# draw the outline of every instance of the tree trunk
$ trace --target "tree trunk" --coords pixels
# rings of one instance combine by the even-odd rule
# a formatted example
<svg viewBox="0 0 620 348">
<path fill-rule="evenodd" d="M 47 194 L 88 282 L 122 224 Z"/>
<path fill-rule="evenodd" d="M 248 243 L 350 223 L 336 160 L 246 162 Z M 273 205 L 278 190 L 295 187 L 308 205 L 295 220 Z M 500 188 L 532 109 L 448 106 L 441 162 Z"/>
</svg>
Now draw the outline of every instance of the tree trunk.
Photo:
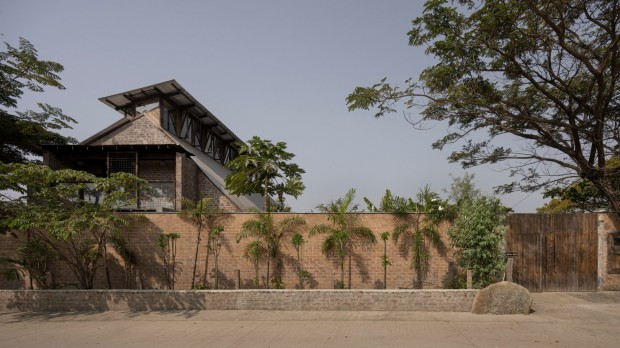
<svg viewBox="0 0 620 348">
<path fill-rule="evenodd" d="M 191 287 L 193 289 L 195 285 L 195 279 L 196 273 L 197 261 L 201 239 L 201 234 L 202 226 L 200 225 L 198 226 L 197 237 L 195 255 L 193 266 L 192 276 Z"/>
<path fill-rule="evenodd" d="M 613 211 L 616 215 L 620 215 L 620 197 L 617 193 L 615 189 L 614 190 L 613 180 L 609 178 L 604 178 L 600 179 L 595 179 L 591 181 L 594 185 L 607 199 Z"/>
<path fill-rule="evenodd" d="M 208 267 L 209 263 L 210 247 L 210 239 L 208 235 L 207 246 L 207 251 L 205 261 L 205 266 L 203 276 L 203 282 L 202 280 L 203 285 L 207 286 L 208 288 Z"/>
<path fill-rule="evenodd" d="M 219 279 L 218 262 L 218 255 L 215 255 L 215 289 L 218 290 L 219 288 Z"/>
<path fill-rule="evenodd" d="M 351 289 L 352 284 L 352 248 L 353 247 L 349 246 L 348 269 L 348 288 Z"/>
<path fill-rule="evenodd" d="M 107 244 L 105 233 L 102 236 L 103 259 L 104 263 L 104 268 L 106 276 L 107 286 L 108 284 L 108 289 L 112 289 L 111 279 L 110 274 L 108 261 Z"/>
<path fill-rule="evenodd" d="M 384 239 L 384 259 L 382 260 L 384 271 L 384 289 L 387 289 L 387 243 Z"/>
<path fill-rule="evenodd" d="M 302 274 L 302 268 L 300 254 L 300 247 L 298 246 L 295 248 L 297 249 L 298 267 L 299 286 L 300 289 L 304 289 L 303 279 Z"/>
</svg>

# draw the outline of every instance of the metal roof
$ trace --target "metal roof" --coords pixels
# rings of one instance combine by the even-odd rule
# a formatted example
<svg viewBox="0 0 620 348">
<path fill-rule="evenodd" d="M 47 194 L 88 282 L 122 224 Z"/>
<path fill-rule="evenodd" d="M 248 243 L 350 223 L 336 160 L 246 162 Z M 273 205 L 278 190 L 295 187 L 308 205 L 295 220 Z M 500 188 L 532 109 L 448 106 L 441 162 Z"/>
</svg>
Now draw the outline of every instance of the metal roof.
<svg viewBox="0 0 620 348">
<path fill-rule="evenodd" d="M 134 103 L 153 101 L 158 101 L 159 97 L 163 97 L 180 108 L 186 110 L 199 119 L 202 124 L 208 126 L 218 134 L 221 139 L 227 142 L 242 141 L 216 117 L 190 94 L 175 80 L 167 81 L 100 98 L 99 100 L 124 115 Z"/>
</svg>

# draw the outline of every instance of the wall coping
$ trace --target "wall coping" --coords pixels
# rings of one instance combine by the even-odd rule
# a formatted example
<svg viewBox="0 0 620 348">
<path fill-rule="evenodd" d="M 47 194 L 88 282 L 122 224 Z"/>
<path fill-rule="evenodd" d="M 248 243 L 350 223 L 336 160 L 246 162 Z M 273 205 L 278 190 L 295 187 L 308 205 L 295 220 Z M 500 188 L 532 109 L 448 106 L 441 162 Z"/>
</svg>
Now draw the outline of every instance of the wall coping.
<svg viewBox="0 0 620 348">
<path fill-rule="evenodd" d="M 59 312 L 112 311 L 152 311 L 175 310 L 279 310 L 314 311 L 414 311 L 437 312 L 470 312 L 477 290 L 430 289 L 426 290 L 400 289 L 388 290 L 366 289 L 334 289 L 283 290 L 271 289 L 229 290 L 102 290 L 63 289 L 61 290 L 0 290 L 0 312 Z"/>
</svg>

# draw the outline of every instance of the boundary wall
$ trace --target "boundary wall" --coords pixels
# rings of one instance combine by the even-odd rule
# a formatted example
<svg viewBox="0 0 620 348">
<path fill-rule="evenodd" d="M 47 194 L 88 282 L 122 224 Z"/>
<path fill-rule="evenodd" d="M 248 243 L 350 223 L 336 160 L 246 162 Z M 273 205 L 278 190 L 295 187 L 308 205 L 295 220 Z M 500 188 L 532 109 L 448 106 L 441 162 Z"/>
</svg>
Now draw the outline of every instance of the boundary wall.
<svg viewBox="0 0 620 348">
<path fill-rule="evenodd" d="M 15 312 L 30 312 L 139 311 L 190 310 L 285 310 L 308 311 L 410 311 L 445 312 L 470 312 L 477 290 L 224 290 L 193 291 L 141 290 L 0 290 L 0 313 Z"/>
<path fill-rule="evenodd" d="M 196 227 L 175 213 L 144 213 L 141 218 L 135 219 L 123 233 L 136 257 L 136 262 L 130 273 L 125 271 L 122 259 L 116 255 L 113 246 L 108 246 L 112 289 L 166 289 L 162 252 L 157 246 L 157 239 L 160 234 L 174 232 L 180 234 L 177 244 L 176 290 L 190 290 L 197 235 Z M 239 283 L 239 289 L 256 289 L 254 264 L 244 256 L 245 247 L 254 239 L 244 239 L 237 243 L 236 236 L 242 231 L 244 222 L 256 217 L 253 213 L 226 213 L 220 222 L 224 227 L 221 253 L 219 257 L 219 289 L 235 289 Z M 403 218 L 392 214 L 374 213 L 359 213 L 359 224 L 368 227 L 374 232 L 377 242 L 370 246 L 356 246 L 351 261 L 352 289 L 383 289 L 383 270 L 381 258 L 385 247 L 380 239 L 381 232 L 392 232 L 397 225 L 403 223 Z M 337 259 L 328 257 L 320 250 L 326 235 L 309 236 L 310 227 L 319 224 L 330 224 L 325 214 L 311 213 L 274 213 L 275 222 L 291 216 L 298 216 L 305 219 L 307 225 L 301 231 L 306 241 L 300 252 L 302 266 L 310 275 L 304 283 L 304 289 L 334 289 L 336 282 L 340 280 L 340 267 Z M 387 255 L 392 264 L 387 267 L 387 289 L 411 289 L 415 273 L 411 268 L 410 241 L 405 238 L 396 243 L 391 238 L 387 242 Z M 439 230 L 444 246 L 438 250 L 431 246 L 430 266 L 424 285 L 424 289 L 440 289 L 450 282 L 457 270 L 447 235 L 449 223 L 441 223 Z M 290 242 L 291 234 L 282 237 L 282 284 L 285 289 L 300 289 L 297 269 L 297 252 Z M 67 289 L 77 289 L 77 281 L 65 264 L 59 261 L 52 261 L 48 267 L 50 288 Z M 196 283 L 202 283 L 206 260 L 206 231 L 202 231 L 196 268 Z M 8 235 L 0 237 L 0 253 L 12 253 L 23 240 Z M 30 289 L 29 280 L 9 281 L 0 278 L 0 289 Z M 101 260 L 96 274 L 95 289 L 108 288 Z M 214 258 L 210 255 L 207 281 L 210 290 L 214 288 L 215 274 Z M 259 264 L 260 289 L 265 289 L 266 262 L 262 260 Z M 345 284 L 348 284 L 348 258 L 345 262 Z M 423 221 L 424 215 L 410 214 L 407 219 L 419 218 Z"/>
</svg>

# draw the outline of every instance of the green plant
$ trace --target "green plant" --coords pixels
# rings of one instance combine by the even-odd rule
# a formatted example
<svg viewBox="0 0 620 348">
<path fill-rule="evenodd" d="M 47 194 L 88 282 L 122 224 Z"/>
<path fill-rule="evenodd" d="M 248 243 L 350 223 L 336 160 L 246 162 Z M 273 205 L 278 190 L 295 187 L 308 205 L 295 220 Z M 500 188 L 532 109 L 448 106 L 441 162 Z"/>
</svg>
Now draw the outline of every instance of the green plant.
<svg viewBox="0 0 620 348">
<path fill-rule="evenodd" d="M 214 229 L 210 231 L 209 235 L 209 239 L 208 248 L 210 248 L 210 252 L 213 254 L 215 263 L 215 283 L 214 287 L 216 290 L 219 289 L 219 266 L 218 261 L 221 250 L 222 244 L 222 234 L 224 231 L 224 227 L 221 225 L 217 225 Z"/>
<path fill-rule="evenodd" d="M 106 273 L 109 288 L 111 283 L 107 269 L 107 247 L 109 238 L 119 234 L 134 216 L 116 212 L 117 208 L 134 202 L 136 189 L 147 182 L 127 173 L 114 173 L 107 178 L 98 177 L 88 173 L 68 169 L 55 171 L 46 166 L 33 164 L 8 164 L 0 163 L 0 209 L 3 213 L 0 225 L 18 234 L 29 235 L 46 244 L 50 247 L 61 262 L 65 263 L 78 280 L 80 288 L 91 289 L 94 284 L 94 279 L 102 257 Z M 80 199 L 86 191 L 92 195 L 104 194 L 97 204 L 90 204 Z M 12 190 L 13 195 L 3 194 Z"/>
<path fill-rule="evenodd" d="M 456 249 L 455 253 L 459 267 L 472 270 L 474 288 L 482 288 L 498 280 L 503 273 L 505 267 L 504 262 L 503 239 L 505 209 L 496 197 L 480 196 L 463 203 L 460 209 L 458 218 L 455 220 L 454 227 L 448 231 L 452 246 Z"/>
<path fill-rule="evenodd" d="M 5 277 L 9 280 L 27 277 L 30 282 L 30 289 L 38 288 L 39 289 L 44 289 L 48 288 L 48 282 L 47 275 L 49 262 L 55 258 L 55 253 L 45 242 L 33 236 L 17 247 L 17 257 L 13 258 L 2 255 L 0 255 L 0 264 L 5 264 L 16 268 L 12 268 L 5 270 Z"/>
<path fill-rule="evenodd" d="M 162 253 L 164 266 L 164 274 L 168 289 L 175 289 L 176 272 L 177 266 L 176 257 L 177 253 L 176 240 L 181 236 L 177 233 L 165 233 L 158 236 L 157 244 L 160 249 Z"/>
<path fill-rule="evenodd" d="M 257 193 L 263 195 L 264 203 L 263 211 L 272 212 L 270 195 L 276 195 L 278 199 L 278 207 L 284 208 L 284 194 L 298 197 L 305 188 L 301 180 L 301 175 L 306 172 L 296 164 L 290 162 L 295 155 L 286 151 L 286 143 L 280 141 L 274 145 L 271 141 L 254 136 L 247 144 L 239 144 L 239 156 L 227 163 L 227 167 L 232 171 L 225 179 L 226 188 L 233 194 L 238 195 Z"/>
<path fill-rule="evenodd" d="M 203 198 L 196 202 L 186 199 L 183 200 L 183 207 L 180 213 L 181 217 L 192 222 L 196 227 L 197 234 L 195 252 L 193 263 L 191 287 L 194 288 L 196 281 L 196 270 L 200 245 L 202 240 L 202 231 L 206 228 L 208 233 L 207 240 L 207 252 L 205 258 L 205 267 L 203 275 L 202 284 L 208 285 L 208 274 L 209 256 L 211 253 L 212 247 L 210 243 L 212 242 L 211 233 L 215 230 L 217 221 L 223 217 L 221 209 L 216 204 L 213 198 Z"/>
<path fill-rule="evenodd" d="M 430 190 L 430 186 L 426 185 L 417 195 L 417 202 L 411 206 L 411 211 L 407 214 L 400 215 L 401 223 L 395 227 L 392 236 L 395 243 L 400 242 L 406 244 L 411 254 L 411 268 L 415 270 L 415 277 L 413 283 L 414 288 L 419 289 L 423 288 L 423 282 L 428 272 L 431 253 L 429 246 L 432 246 L 438 249 L 443 248 L 443 243 L 438 232 L 437 227 L 444 217 L 443 212 L 443 202 L 440 201 L 438 195 Z"/>
<path fill-rule="evenodd" d="M 425 2 L 423 13 L 412 21 L 412 26 L 408 33 L 410 45 L 424 48 L 426 53 L 434 58 L 433 65 L 422 70 L 417 80 L 408 78 L 401 87 L 383 80 L 369 87 L 358 87 L 346 98 L 349 110 L 376 108 L 375 117 L 380 117 L 399 109 L 422 108 L 422 112 L 407 113 L 407 120 L 414 125 L 426 128 L 425 122 L 445 124 L 448 132 L 433 144 L 433 148 L 442 149 L 449 146 L 455 149 L 448 157 L 450 162 L 459 162 L 464 168 L 501 164 L 510 168 L 511 177 L 522 177 L 499 187 L 501 192 L 534 191 L 558 184 L 562 187 L 577 177 L 589 180 L 616 212 L 620 212 L 620 196 L 617 189 L 618 172 L 609 170 L 605 162 L 618 153 L 617 100 L 620 81 L 620 46 L 618 42 L 618 24 L 620 20 L 618 1 L 602 0 L 548 1 L 430 0 Z"/>
<path fill-rule="evenodd" d="M 272 285 L 271 271 L 271 264 L 274 260 L 274 270 L 273 275 L 277 277 L 281 277 L 282 267 L 281 251 L 282 241 L 284 237 L 295 232 L 304 227 L 306 223 L 304 219 L 298 216 L 287 217 L 275 223 L 272 215 L 268 212 L 257 212 L 257 218 L 245 221 L 242 226 L 242 231 L 238 234 L 236 239 L 237 243 L 246 238 L 252 237 L 263 242 L 266 246 L 267 276 L 267 286 Z"/>
<path fill-rule="evenodd" d="M 247 259 L 251 261 L 254 267 L 255 273 L 254 283 L 256 288 L 260 287 L 259 267 L 260 261 L 264 260 L 266 253 L 267 255 L 267 250 L 263 246 L 261 240 L 254 240 L 245 246 L 243 256 Z"/>
<path fill-rule="evenodd" d="M 310 235 L 323 234 L 327 234 L 322 244 L 321 250 L 325 255 L 338 258 L 341 274 L 340 284 L 344 287 L 344 267 L 345 259 L 348 255 L 348 274 L 349 288 L 351 287 L 352 269 L 352 257 L 355 246 L 360 246 L 364 247 L 376 243 L 376 239 L 373 232 L 368 228 L 359 224 L 357 210 L 357 205 L 353 204 L 353 200 L 355 196 L 355 189 L 353 188 L 347 192 L 343 198 L 340 198 L 327 204 L 322 204 L 317 207 L 320 211 L 326 214 L 331 225 L 320 224 L 313 227 L 310 231 Z"/>
<path fill-rule="evenodd" d="M 305 280 L 309 275 L 307 271 L 302 268 L 301 251 L 302 248 L 305 243 L 302 233 L 295 233 L 291 239 L 291 244 L 295 248 L 297 256 L 297 272 L 299 280 L 298 287 L 299 285 L 299 289 L 303 289 Z"/>
<path fill-rule="evenodd" d="M 387 289 L 387 267 L 391 265 L 392 263 L 389 259 L 387 255 L 387 242 L 390 236 L 389 232 L 384 232 L 380 235 L 380 239 L 383 241 L 384 245 L 384 252 L 381 258 L 381 263 L 384 270 L 384 279 L 383 283 L 384 289 Z"/>
</svg>

